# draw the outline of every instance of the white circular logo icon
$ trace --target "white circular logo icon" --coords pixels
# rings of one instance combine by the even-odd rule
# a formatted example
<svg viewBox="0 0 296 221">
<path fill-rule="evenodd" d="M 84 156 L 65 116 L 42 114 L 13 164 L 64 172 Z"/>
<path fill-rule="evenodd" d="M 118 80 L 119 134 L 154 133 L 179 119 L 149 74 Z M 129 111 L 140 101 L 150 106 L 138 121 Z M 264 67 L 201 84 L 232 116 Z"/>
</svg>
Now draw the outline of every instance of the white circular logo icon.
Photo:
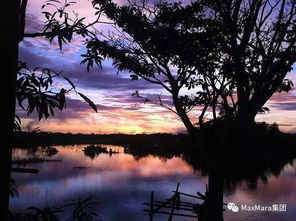
<svg viewBox="0 0 296 221">
<path fill-rule="evenodd" d="M 234 212 L 238 212 L 239 211 L 239 207 L 237 206 L 233 203 L 228 203 L 227 206 L 228 210 L 230 210 Z"/>
</svg>

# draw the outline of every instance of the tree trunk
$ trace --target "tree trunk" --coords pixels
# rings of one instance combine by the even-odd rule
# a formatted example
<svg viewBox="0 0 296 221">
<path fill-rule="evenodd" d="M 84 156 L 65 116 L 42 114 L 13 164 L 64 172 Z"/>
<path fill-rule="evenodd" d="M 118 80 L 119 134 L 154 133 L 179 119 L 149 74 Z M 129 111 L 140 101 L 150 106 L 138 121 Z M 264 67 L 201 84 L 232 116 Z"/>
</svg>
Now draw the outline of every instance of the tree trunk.
<svg viewBox="0 0 296 221">
<path fill-rule="evenodd" d="M 242 129 L 247 129 L 254 124 L 256 115 L 257 115 L 258 111 L 253 107 L 249 105 L 244 105 L 240 106 L 239 104 L 238 109 L 238 113 L 236 118 L 237 126 Z"/>
<path fill-rule="evenodd" d="M 224 181 L 222 173 L 216 172 L 217 173 L 213 173 L 209 174 L 209 178 L 208 185 L 209 183 L 208 190 L 208 195 L 207 208 L 205 220 L 208 221 L 223 221 L 223 195 Z"/>
<path fill-rule="evenodd" d="M 5 221 L 8 219 L 9 199 L 9 187 L 11 167 L 11 157 L 13 137 L 13 128 L 15 112 L 15 100 L 17 71 L 18 55 L 18 26 L 19 28 L 18 8 L 19 2 L 16 0 L 2 1 L 2 11 L 0 20 L 1 28 L 0 40 L 1 44 L 0 49 L 1 56 L 0 63 L 2 80 L 3 80 L 0 88 L 0 92 L 2 99 L 0 111 L 0 132 L 2 139 L 1 138 L 0 157 L 0 166 L 1 170 L 0 177 L 0 208 L 1 220 Z"/>
<path fill-rule="evenodd" d="M 182 106 L 178 97 L 176 96 L 178 95 L 173 95 L 173 102 L 177 112 L 183 123 L 187 130 L 189 134 L 194 135 L 196 135 L 196 129 L 189 118 L 186 112 Z"/>
</svg>

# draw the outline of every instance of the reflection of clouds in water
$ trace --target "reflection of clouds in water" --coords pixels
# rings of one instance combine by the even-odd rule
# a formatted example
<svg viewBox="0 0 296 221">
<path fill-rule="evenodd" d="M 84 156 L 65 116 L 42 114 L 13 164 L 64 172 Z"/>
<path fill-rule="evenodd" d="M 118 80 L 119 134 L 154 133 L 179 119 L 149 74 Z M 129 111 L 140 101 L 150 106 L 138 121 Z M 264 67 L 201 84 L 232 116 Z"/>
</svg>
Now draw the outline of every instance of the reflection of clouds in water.
<svg viewBox="0 0 296 221">
<path fill-rule="evenodd" d="M 86 173 L 93 173 L 97 171 L 104 171 L 102 170 L 121 172 L 125 171 L 125 173 L 132 172 L 138 176 L 161 176 L 175 174 L 189 174 L 193 173 L 189 165 L 179 158 L 175 157 L 164 162 L 162 159 L 152 156 L 148 156 L 136 161 L 132 155 L 126 154 L 116 154 L 111 157 L 107 154 L 101 154 L 93 160 L 85 157 L 82 150 L 86 146 L 79 146 L 75 147 L 70 148 L 66 147 L 58 147 L 59 152 L 57 156 L 59 159 L 63 159 L 63 169 L 71 169 L 78 166 L 85 167 L 87 169 L 79 172 Z M 119 152 L 123 152 L 123 148 L 119 146 L 109 145 L 101 145 L 109 150 L 111 149 Z"/>
<path fill-rule="evenodd" d="M 33 178 L 40 181 L 48 179 L 49 176 L 51 180 L 63 181 L 65 183 L 79 183 L 81 178 L 83 177 L 82 182 L 83 184 L 83 179 L 89 181 L 87 182 L 92 183 L 92 178 L 97 180 L 93 182 L 95 183 L 99 181 L 97 179 L 102 179 L 105 183 L 110 181 L 111 182 L 117 179 L 133 179 L 149 177 L 148 178 L 170 176 L 185 176 L 193 174 L 192 170 L 185 162 L 178 158 L 173 158 L 165 162 L 158 158 L 149 156 L 136 161 L 132 155 L 124 154 L 122 153 L 113 155 L 112 157 L 106 154 L 102 154 L 94 159 L 92 159 L 85 157 L 82 150 L 84 146 L 79 146 L 75 147 L 56 147 L 59 151 L 57 155 L 52 158 L 55 159 L 61 159 L 63 162 L 53 162 L 38 164 L 39 173 L 33 177 L 25 176 L 18 182 L 22 183 L 31 182 L 30 179 Z M 122 152 L 122 148 L 118 146 L 106 145 L 101 145 L 109 149 Z M 80 167 L 84 169 L 73 169 Z"/>
<path fill-rule="evenodd" d="M 233 202 L 237 205 L 245 204 L 250 205 L 259 204 L 263 206 L 270 206 L 274 204 L 287 204 L 287 208 L 290 208 L 285 212 L 278 213 L 248 212 L 244 212 L 240 211 L 236 214 L 229 212 L 225 212 L 224 217 L 228 217 L 228 221 L 236 221 L 243 217 L 247 220 L 277 221 L 279 220 L 288 221 L 293 221 L 296 214 L 296 207 L 295 203 L 296 189 L 295 190 L 296 181 L 295 177 L 296 165 L 289 165 L 291 164 L 285 166 L 281 173 L 279 177 L 272 176 L 269 178 L 267 183 L 261 180 L 258 181 L 256 190 L 251 190 L 249 189 L 246 181 L 243 181 L 237 189 L 234 194 L 229 196 L 225 196 L 224 201 L 227 202 Z"/>
<path fill-rule="evenodd" d="M 29 206 L 43 206 L 47 200 L 49 205 L 60 205 L 71 199 L 95 194 L 95 201 L 99 202 L 98 211 L 99 217 L 105 221 L 112 220 L 122 220 L 121 217 L 126 217 L 126 220 L 144 220 L 148 218 L 142 211 L 143 207 L 142 203 L 149 200 L 150 191 L 155 191 L 157 198 L 161 200 L 170 197 L 178 182 L 181 184 L 180 191 L 193 194 L 198 191 L 204 193 L 208 178 L 200 176 L 198 171 L 194 172 L 189 165 L 179 158 L 175 157 L 165 160 L 150 155 L 141 159 L 137 160 L 131 155 L 123 153 L 123 146 L 103 145 L 101 146 L 120 152 L 120 154 L 116 154 L 111 157 L 106 154 L 101 154 L 93 160 L 84 156 L 82 149 L 87 145 L 76 145 L 72 146 L 56 146 L 59 151 L 52 159 L 62 159 L 62 162 L 55 162 L 38 164 L 34 164 L 29 167 L 40 169 L 38 174 L 14 174 L 18 187 L 20 198 L 11 200 L 11 209 L 23 209 Z M 267 184 L 262 181 L 258 181 L 257 189 L 253 190 L 249 190 L 247 184 L 244 180 L 231 195 L 226 195 L 223 202 L 233 202 L 237 205 L 244 203 L 250 204 L 255 203 L 260 203 L 263 205 L 269 205 L 273 203 L 287 203 L 288 210 L 285 217 L 290 217 L 295 215 L 296 208 L 295 203 L 293 198 L 296 194 L 295 189 L 296 182 L 295 177 L 295 166 L 286 165 L 278 177 L 273 176 L 269 177 Z M 289 221 L 289 219 L 284 219 L 285 215 L 271 216 L 269 214 L 245 213 L 241 212 L 236 213 L 225 211 L 224 218 L 231 221 L 242 219 L 253 220 L 276 221 L 279 217 L 283 220 Z M 14 151 L 15 154 L 25 154 L 25 151 L 19 149 Z M 83 169 L 73 169 L 80 166 Z"/>
<path fill-rule="evenodd" d="M 170 195 L 177 182 L 190 182 L 197 179 L 189 165 L 180 159 L 175 157 L 164 161 L 160 158 L 148 156 L 136 161 L 132 155 L 124 154 L 122 146 L 106 145 L 102 146 L 122 153 L 116 154 L 111 157 L 106 154 L 101 154 L 93 160 L 84 156 L 83 151 L 84 145 L 80 146 L 76 146 L 56 147 L 60 151 L 52 159 L 62 159 L 62 162 L 55 162 L 31 165 L 34 168 L 39 168 L 39 174 L 29 175 L 31 174 L 16 176 L 16 182 L 19 184 L 20 198 L 12 201 L 12 208 L 24 208 L 28 205 L 38 205 L 45 200 L 48 191 L 48 201 L 55 204 L 57 202 L 61 203 L 66 199 L 81 197 L 89 193 L 97 193 L 99 202 L 101 198 L 109 198 L 107 203 L 112 209 L 110 198 L 117 199 L 117 205 L 125 205 L 129 208 L 136 208 L 137 205 L 142 208 L 140 204 L 146 200 L 146 194 L 153 190 Z M 205 185 L 206 178 L 199 177 L 201 188 Z M 73 169 L 78 166 L 85 169 Z"/>
</svg>

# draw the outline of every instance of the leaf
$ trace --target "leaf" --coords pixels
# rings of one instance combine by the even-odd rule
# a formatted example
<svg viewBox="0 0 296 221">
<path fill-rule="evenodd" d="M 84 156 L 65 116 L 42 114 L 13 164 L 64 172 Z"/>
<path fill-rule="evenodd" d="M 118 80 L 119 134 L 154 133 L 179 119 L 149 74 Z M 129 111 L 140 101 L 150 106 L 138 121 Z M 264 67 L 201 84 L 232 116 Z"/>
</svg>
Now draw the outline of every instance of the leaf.
<svg viewBox="0 0 296 221">
<path fill-rule="evenodd" d="M 90 69 L 92 69 L 93 65 L 93 61 L 91 58 L 89 61 L 88 59 L 87 70 L 89 73 Z"/>
<path fill-rule="evenodd" d="M 75 90 L 76 86 L 74 84 L 70 79 L 65 76 L 63 76 L 64 79 L 68 81 L 67 82 L 71 85 L 74 90 Z"/>
<path fill-rule="evenodd" d="M 84 99 L 84 101 L 85 101 L 92 107 L 95 112 L 99 112 L 97 110 L 97 108 L 93 102 L 87 97 L 83 94 L 78 92 L 79 96 L 80 94 L 80 97 Z"/>
<path fill-rule="evenodd" d="M 132 74 L 131 76 L 130 74 L 131 80 L 132 81 L 138 80 L 138 76 L 134 74 Z"/>
</svg>

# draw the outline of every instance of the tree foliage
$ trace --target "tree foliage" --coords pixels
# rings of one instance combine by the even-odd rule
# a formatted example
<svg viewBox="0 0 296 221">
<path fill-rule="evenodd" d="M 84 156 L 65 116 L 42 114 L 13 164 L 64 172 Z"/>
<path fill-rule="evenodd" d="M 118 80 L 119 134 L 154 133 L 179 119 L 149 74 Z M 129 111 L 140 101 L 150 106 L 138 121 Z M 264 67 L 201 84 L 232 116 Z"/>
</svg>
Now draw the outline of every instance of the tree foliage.
<svg viewBox="0 0 296 221">
<path fill-rule="evenodd" d="M 76 87 L 72 81 L 60 72 L 58 73 L 52 70 L 45 68 L 40 68 L 38 67 L 31 70 L 25 63 L 19 62 L 19 69 L 17 83 L 17 91 L 16 96 L 19 106 L 29 114 L 33 113 L 34 109 L 38 113 L 40 121 L 43 117 L 47 119 L 50 115 L 54 117 L 54 109 L 57 109 L 61 111 L 66 107 L 66 94 L 72 91 L 76 92 L 83 99 L 97 112 L 97 109 L 93 102 L 83 94 L 76 91 Z M 58 90 L 53 85 L 56 78 L 61 78 L 65 80 L 70 85 L 69 89 L 62 88 Z"/>
<path fill-rule="evenodd" d="M 16 97 L 18 106 L 29 114 L 31 114 L 36 111 L 40 120 L 43 118 L 54 117 L 54 113 L 55 109 L 62 111 L 66 106 L 66 96 L 69 92 L 73 92 L 80 96 L 81 98 L 91 106 L 93 110 L 97 112 L 97 109 L 94 103 L 86 96 L 82 93 L 77 91 L 74 83 L 67 77 L 62 75 L 62 72 L 57 72 L 47 68 L 41 67 L 29 68 L 25 62 L 19 61 L 17 82 L 16 87 Z M 27 1 L 25 0 L 21 2 L 20 19 L 21 30 L 19 39 L 20 43 L 24 38 L 46 37 L 50 42 L 55 41 L 59 44 L 59 49 L 62 50 L 63 44 L 67 44 L 71 42 L 75 35 L 85 37 L 91 34 L 89 30 L 90 27 L 97 22 L 97 18 L 93 23 L 86 25 L 83 22 L 85 17 L 79 19 L 78 14 L 73 12 L 73 17 L 69 14 L 68 10 L 70 6 L 76 3 L 75 1 L 67 1 L 62 2 L 57 0 L 47 0 L 42 7 L 42 13 L 45 18 L 44 30 L 34 33 L 26 33 L 24 20 L 26 11 Z M 58 80 L 64 80 L 70 87 L 57 89 L 54 84 Z M 16 116 L 15 123 L 15 130 L 21 130 L 21 122 L 20 118 Z"/>
<path fill-rule="evenodd" d="M 235 92 L 237 95 L 236 105 L 238 118 L 253 120 L 257 113 L 264 110 L 263 106 L 275 92 L 290 91 L 293 86 L 292 81 L 285 78 L 288 72 L 292 71 L 292 66 L 296 61 L 296 0 L 277 0 L 273 1 L 267 0 L 259 0 L 245 1 L 241 0 L 225 1 L 204 1 L 209 11 L 213 12 L 221 22 L 222 33 L 225 37 L 225 48 L 223 48 L 223 53 L 230 58 L 229 66 L 230 70 L 229 73 L 235 84 Z"/>
<path fill-rule="evenodd" d="M 72 221 L 88 221 L 97 220 L 98 215 L 95 210 L 95 206 L 99 204 L 93 200 L 93 195 L 85 198 L 80 198 L 74 201 L 74 199 L 71 203 L 60 206 L 51 206 L 45 205 L 47 206 L 43 208 L 35 207 L 28 207 L 24 212 L 20 213 L 16 213 L 10 212 L 10 216 L 8 220 L 15 221 L 15 220 L 38 221 L 60 221 L 62 216 L 62 215 L 66 216 L 70 215 L 70 217 L 63 220 Z"/>
<path fill-rule="evenodd" d="M 296 39 L 295 22 L 296 17 L 295 0 L 258 0 L 246 1 L 242 0 L 222 1 L 196 1 L 187 4 L 162 2 L 155 4 L 145 1 L 128 1 L 129 4 L 119 6 L 111 0 L 92 0 L 93 6 L 101 13 L 114 22 L 113 29 L 108 35 L 98 34 L 94 37 L 89 37 L 86 43 L 87 53 L 83 55 L 83 63 L 88 63 L 88 69 L 95 63 L 101 65 L 101 61 L 106 58 L 111 58 L 117 69 L 131 71 L 131 80 L 143 79 L 150 83 L 160 85 L 172 96 L 173 108 L 159 100 L 154 102 L 173 110 L 179 115 L 189 132 L 194 132 L 196 123 L 202 124 L 207 113 L 211 113 L 214 123 L 219 115 L 229 121 L 234 120 L 244 124 L 252 123 L 258 112 L 270 111 L 264 105 L 275 92 L 290 91 L 293 86 L 293 82 L 285 78 L 295 61 L 295 43 Z M 198 110 L 198 122 L 189 118 L 188 113 L 192 110 Z M 137 91 L 135 95 L 140 95 Z"/>
</svg>

